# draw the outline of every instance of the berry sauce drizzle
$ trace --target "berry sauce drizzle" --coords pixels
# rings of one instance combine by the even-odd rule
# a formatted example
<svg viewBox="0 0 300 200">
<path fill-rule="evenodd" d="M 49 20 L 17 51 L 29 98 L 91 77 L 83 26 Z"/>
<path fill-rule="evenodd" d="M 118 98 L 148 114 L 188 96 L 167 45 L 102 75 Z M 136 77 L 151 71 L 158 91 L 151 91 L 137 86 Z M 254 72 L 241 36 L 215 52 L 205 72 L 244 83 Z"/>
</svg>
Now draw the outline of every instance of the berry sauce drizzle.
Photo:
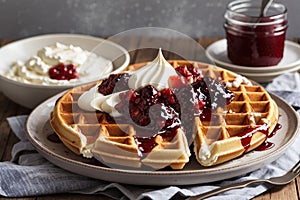
<svg viewBox="0 0 300 200">
<path fill-rule="evenodd" d="M 53 133 L 47 136 L 47 138 L 48 140 L 54 143 L 62 143 L 62 142 L 59 137 L 58 137 L 56 133 Z"/>
<path fill-rule="evenodd" d="M 277 131 L 282 128 L 282 125 L 278 123 L 277 123 L 273 131 L 269 134 L 268 138 L 270 138 L 274 136 L 275 134 L 276 136 Z"/>
<path fill-rule="evenodd" d="M 258 147 L 254 150 L 258 151 L 264 151 L 272 148 L 276 145 L 274 143 L 266 141 L 263 142 L 265 143 L 263 143 Z"/>
<path fill-rule="evenodd" d="M 192 137 L 193 121 L 195 115 L 210 121 L 211 110 L 214 109 L 212 105 L 223 106 L 230 103 L 234 97 L 234 93 L 228 90 L 224 84 L 209 77 L 203 77 L 200 69 L 195 68 L 192 66 L 183 65 L 176 68 L 178 76 L 170 77 L 169 82 L 171 88 L 166 88 L 159 91 L 151 85 L 147 85 L 136 90 L 133 90 L 128 87 L 129 74 L 115 74 L 111 75 L 98 86 L 98 92 L 107 95 L 119 91 L 127 91 L 118 95 L 121 101 L 114 107 L 122 116 L 126 121 L 132 121 L 136 131 L 136 135 L 134 137 L 139 149 L 139 155 L 144 156 L 143 154 L 149 153 L 158 145 L 156 141 L 157 136 L 161 136 L 164 141 L 172 141 L 176 135 L 178 127 L 183 129 L 189 142 L 189 137 Z"/>
<path fill-rule="evenodd" d="M 172 141 L 176 135 L 177 133 L 177 128 L 171 128 L 150 137 L 141 137 L 135 136 L 135 140 L 138 146 L 139 150 L 139 154 L 141 157 L 148 153 L 149 153 L 153 150 L 152 149 L 158 145 L 155 140 L 155 139 L 158 135 L 162 137 L 163 141 Z M 139 135 L 138 133 L 137 135 Z"/>
<path fill-rule="evenodd" d="M 153 148 L 157 146 L 158 145 L 155 140 L 155 136 L 151 136 L 153 137 L 135 137 L 135 140 L 138 146 L 139 152 L 139 154 L 142 158 L 143 154 L 145 154 L 151 152 Z"/>
<path fill-rule="evenodd" d="M 241 137 L 241 142 L 245 150 L 245 151 L 250 147 L 250 143 L 253 135 L 255 132 L 259 131 L 266 135 L 267 136 L 265 141 L 258 147 L 254 150 L 261 151 L 262 151 L 270 149 L 275 146 L 275 144 L 271 142 L 267 141 L 267 139 L 273 137 L 275 134 L 276 136 L 277 131 L 282 128 L 282 125 L 278 123 L 277 123 L 273 131 L 268 135 L 268 128 L 269 128 L 267 124 L 260 125 L 256 127 L 250 127 L 246 129 L 246 130 L 239 134 L 240 139 Z"/>
<path fill-rule="evenodd" d="M 108 78 L 103 80 L 102 82 L 98 87 L 98 92 L 104 95 L 108 95 L 113 93 L 114 92 L 118 92 L 122 91 L 127 90 L 129 89 L 128 85 L 128 81 L 130 76 L 128 73 L 123 73 L 121 74 L 111 74 Z"/>
<path fill-rule="evenodd" d="M 259 125 L 255 127 L 250 127 L 245 130 L 241 133 L 239 135 L 240 139 L 241 137 L 241 142 L 243 146 L 245 151 L 250 147 L 250 143 L 253 135 L 255 132 L 259 131 L 261 132 L 267 136 L 268 132 L 268 124 L 264 123 L 266 124 Z"/>
<path fill-rule="evenodd" d="M 258 147 L 254 150 L 259 151 L 264 151 L 272 148 L 276 145 L 275 144 L 266 140 L 265 139 L 264 143 L 263 143 Z M 282 128 L 282 125 L 278 123 L 277 123 L 274 129 L 268 136 L 268 138 L 270 138 L 277 134 L 277 131 Z"/>
</svg>

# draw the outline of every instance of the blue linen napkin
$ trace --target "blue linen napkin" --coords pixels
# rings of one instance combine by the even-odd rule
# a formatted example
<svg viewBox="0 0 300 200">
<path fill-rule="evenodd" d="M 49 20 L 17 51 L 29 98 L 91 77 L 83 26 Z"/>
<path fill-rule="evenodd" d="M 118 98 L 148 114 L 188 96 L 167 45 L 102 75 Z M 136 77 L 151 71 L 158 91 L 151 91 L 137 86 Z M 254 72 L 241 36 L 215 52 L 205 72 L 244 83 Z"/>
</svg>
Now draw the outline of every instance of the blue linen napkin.
<svg viewBox="0 0 300 200">
<path fill-rule="evenodd" d="M 170 199 L 174 197 L 181 198 L 197 195 L 219 187 L 250 179 L 267 178 L 283 175 L 300 159 L 300 152 L 297 146 L 300 142 L 300 133 L 292 146 L 287 150 L 285 154 L 275 161 L 269 164 L 264 167 L 245 175 L 222 181 L 200 185 L 184 186 L 153 187 L 149 186 L 143 187 L 116 183 L 112 183 L 100 180 L 97 180 L 68 172 L 54 165 L 45 159 L 38 153 L 27 139 L 25 135 L 25 123 L 28 116 L 16 116 L 7 119 L 11 128 L 20 140 L 12 149 L 12 160 L 8 162 L 0 162 L 0 195 L 8 197 L 19 197 L 60 193 L 102 194 L 112 197 L 115 199 L 142 199 L 149 198 L 155 200 L 166 199 Z M 285 98 L 285 100 L 296 108 L 300 108 L 300 75 L 297 73 L 285 74 L 275 79 L 272 83 L 267 86 L 267 89 Z M 236 200 L 250 199 L 268 190 L 271 186 L 261 185 L 255 185 L 244 188 L 232 190 L 207 199 L 211 200 L 220 199 Z M 300 115 L 300 110 L 297 111 Z"/>
</svg>

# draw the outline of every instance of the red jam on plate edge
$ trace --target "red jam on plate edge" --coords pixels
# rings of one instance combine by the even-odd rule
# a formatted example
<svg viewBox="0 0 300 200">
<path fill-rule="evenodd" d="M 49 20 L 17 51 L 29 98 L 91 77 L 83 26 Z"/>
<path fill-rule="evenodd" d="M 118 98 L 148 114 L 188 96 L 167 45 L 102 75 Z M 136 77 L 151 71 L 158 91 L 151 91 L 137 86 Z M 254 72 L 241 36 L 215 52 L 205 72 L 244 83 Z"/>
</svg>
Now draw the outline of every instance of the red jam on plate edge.
<svg viewBox="0 0 300 200">
<path fill-rule="evenodd" d="M 257 151 L 264 151 L 270 149 L 275 146 L 275 144 L 271 142 L 267 141 L 267 138 L 260 146 L 255 149 Z M 274 136 L 275 134 L 276 136 L 277 131 L 282 128 L 282 125 L 278 123 L 277 123 L 274 129 L 267 137 L 268 138 L 270 138 Z"/>
<path fill-rule="evenodd" d="M 270 149 L 274 146 L 274 143 L 267 141 L 267 139 L 273 137 L 282 126 L 281 124 L 277 123 L 273 131 L 268 135 L 268 124 L 257 125 L 256 127 L 250 127 L 248 128 L 238 135 L 241 139 L 241 142 L 245 150 L 245 151 L 250 147 L 250 143 L 253 135 L 255 132 L 259 131 L 266 135 L 266 140 L 260 146 L 255 149 L 257 151 L 264 151 Z"/>
<path fill-rule="evenodd" d="M 47 136 L 47 138 L 48 140 L 54 143 L 62 143 L 62 142 L 56 133 L 53 133 Z"/>
</svg>

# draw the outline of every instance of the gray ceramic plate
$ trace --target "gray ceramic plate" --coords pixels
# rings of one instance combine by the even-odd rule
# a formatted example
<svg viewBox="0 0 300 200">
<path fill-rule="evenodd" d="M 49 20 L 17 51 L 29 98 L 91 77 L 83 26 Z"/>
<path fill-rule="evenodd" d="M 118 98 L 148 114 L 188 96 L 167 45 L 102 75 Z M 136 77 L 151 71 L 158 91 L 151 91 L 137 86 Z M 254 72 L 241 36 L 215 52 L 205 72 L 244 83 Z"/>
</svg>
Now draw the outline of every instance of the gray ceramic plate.
<svg viewBox="0 0 300 200">
<path fill-rule="evenodd" d="M 69 171 L 86 176 L 113 182 L 117 182 L 129 184 L 142 185 L 181 185 L 205 183 L 221 180 L 244 174 L 257 169 L 273 161 L 283 154 L 292 143 L 296 137 L 299 127 L 299 121 L 297 113 L 284 101 L 277 96 L 272 95 L 279 107 L 279 112 L 281 116 L 279 122 L 282 126 L 275 136 L 267 140 L 275 144 L 274 148 L 264 151 L 253 151 L 243 156 L 223 164 L 217 166 L 206 168 L 200 166 L 193 157 L 183 170 L 176 171 L 172 170 L 150 171 L 127 170 L 111 168 L 107 167 L 96 162 L 92 159 L 86 159 L 81 156 L 76 155 L 69 150 L 61 143 L 52 142 L 47 139 L 48 135 L 53 134 L 53 131 L 49 123 L 49 115 L 56 100 L 61 95 L 56 95 L 38 106 L 30 115 L 27 122 L 27 137 L 39 152 L 48 160 L 58 166 Z"/>
<path fill-rule="evenodd" d="M 253 73 L 267 73 L 282 72 L 289 69 L 294 68 L 294 67 L 299 65 L 300 63 L 300 45 L 294 42 L 286 40 L 285 42 L 284 53 L 282 60 L 276 66 L 260 67 L 254 67 L 235 65 L 228 59 L 227 54 L 227 43 L 226 39 L 222 39 L 213 43 L 207 47 L 206 52 L 207 57 L 218 65 L 232 71 L 238 72 Z"/>
</svg>

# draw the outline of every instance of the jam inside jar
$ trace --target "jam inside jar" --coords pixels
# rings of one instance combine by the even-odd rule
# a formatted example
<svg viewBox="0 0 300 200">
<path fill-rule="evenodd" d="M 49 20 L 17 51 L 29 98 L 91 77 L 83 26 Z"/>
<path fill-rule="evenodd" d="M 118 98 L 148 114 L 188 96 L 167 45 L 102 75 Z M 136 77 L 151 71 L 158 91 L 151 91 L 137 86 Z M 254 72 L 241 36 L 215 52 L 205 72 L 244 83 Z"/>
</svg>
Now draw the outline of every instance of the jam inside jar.
<svg viewBox="0 0 300 200">
<path fill-rule="evenodd" d="M 287 27 L 287 10 L 284 5 L 277 3 L 272 3 L 265 16 L 260 16 L 260 1 L 246 0 L 237 0 L 228 4 L 227 9 L 224 16 L 225 20 L 224 26 L 226 33 L 228 57 L 233 64 L 244 66 L 260 67 L 277 65 L 281 60 L 283 56 L 285 39 Z"/>
</svg>

